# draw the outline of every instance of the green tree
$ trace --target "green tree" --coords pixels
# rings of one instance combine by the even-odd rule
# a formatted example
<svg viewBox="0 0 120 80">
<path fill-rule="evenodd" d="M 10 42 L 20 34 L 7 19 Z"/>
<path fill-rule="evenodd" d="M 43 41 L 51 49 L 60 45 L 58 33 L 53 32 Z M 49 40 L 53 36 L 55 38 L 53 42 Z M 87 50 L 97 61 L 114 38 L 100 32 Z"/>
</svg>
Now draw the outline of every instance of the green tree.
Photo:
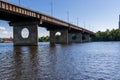
<svg viewBox="0 0 120 80">
<path fill-rule="evenodd" d="M 39 42 L 46 42 L 50 41 L 50 37 L 48 36 L 44 36 L 40 38 L 39 37 Z"/>
<path fill-rule="evenodd" d="M 95 36 L 93 38 L 94 41 L 120 41 L 120 29 L 115 29 L 117 30 L 113 29 L 111 31 L 107 29 L 106 31 L 102 32 L 100 31 L 96 32 Z"/>
</svg>

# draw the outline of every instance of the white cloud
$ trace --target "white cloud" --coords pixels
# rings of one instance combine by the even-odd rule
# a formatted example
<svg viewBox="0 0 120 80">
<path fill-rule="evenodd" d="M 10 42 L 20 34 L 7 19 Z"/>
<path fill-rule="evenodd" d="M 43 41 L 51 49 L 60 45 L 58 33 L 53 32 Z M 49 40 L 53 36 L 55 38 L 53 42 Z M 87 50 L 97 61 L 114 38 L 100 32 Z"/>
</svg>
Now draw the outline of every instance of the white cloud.
<svg viewBox="0 0 120 80">
<path fill-rule="evenodd" d="M 0 27 L 0 37 L 6 37 L 8 34 L 8 32 L 7 32 L 5 27 L 1 26 Z"/>
<path fill-rule="evenodd" d="M 0 25 L 0 30 L 6 30 L 6 28 L 1 26 Z"/>
<path fill-rule="evenodd" d="M 0 27 L 0 38 L 7 38 L 12 36 L 13 35 L 11 31 L 8 31 L 5 27 L 1 26 Z"/>
<path fill-rule="evenodd" d="M 38 37 L 47 36 L 49 36 L 49 31 L 48 31 L 44 28 L 38 28 Z"/>
<path fill-rule="evenodd" d="M 6 38 L 13 37 L 13 33 L 8 31 L 2 31 L 0 34 L 0 38 Z"/>
<path fill-rule="evenodd" d="M 4 35 L 8 35 L 8 32 L 7 31 L 3 31 L 2 34 Z"/>
</svg>

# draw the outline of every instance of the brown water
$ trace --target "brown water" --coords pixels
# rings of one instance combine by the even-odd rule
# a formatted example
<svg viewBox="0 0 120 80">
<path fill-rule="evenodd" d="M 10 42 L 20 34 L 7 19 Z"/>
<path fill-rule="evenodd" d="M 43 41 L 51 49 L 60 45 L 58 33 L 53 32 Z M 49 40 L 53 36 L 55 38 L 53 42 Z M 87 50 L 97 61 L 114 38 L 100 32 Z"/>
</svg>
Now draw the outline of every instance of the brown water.
<svg viewBox="0 0 120 80">
<path fill-rule="evenodd" d="M 14 47 L 12 43 L 0 43 L 0 80 L 120 80 L 120 42 L 94 42 L 90 43 L 75 44 L 65 45 L 58 45 L 58 43 L 55 47 L 51 47 L 50 48 L 49 43 L 39 43 L 39 45 L 38 47 L 34 46 L 28 46 L 30 47 L 25 46 L 19 47 L 21 46 Z"/>
</svg>

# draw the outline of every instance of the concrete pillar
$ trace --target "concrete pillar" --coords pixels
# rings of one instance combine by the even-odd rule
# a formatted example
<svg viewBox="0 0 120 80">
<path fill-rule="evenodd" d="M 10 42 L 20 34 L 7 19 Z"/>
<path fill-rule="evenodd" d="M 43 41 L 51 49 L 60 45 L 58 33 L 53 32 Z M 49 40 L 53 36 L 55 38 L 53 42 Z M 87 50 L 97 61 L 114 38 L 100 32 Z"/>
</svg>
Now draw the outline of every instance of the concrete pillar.
<svg viewBox="0 0 120 80">
<path fill-rule="evenodd" d="M 51 45 L 55 45 L 55 33 L 57 32 L 50 30 L 50 43 Z"/>
<path fill-rule="evenodd" d="M 89 42 L 90 40 L 90 35 L 88 34 L 83 34 L 82 41 L 83 42 Z"/>
<path fill-rule="evenodd" d="M 81 43 L 82 41 L 82 33 L 69 33 L 68 35 L 68 39 L 69 43 Z M 72 39 L 73 37 L 74 34 L 76 37 L 76 39 Z"/>
<path fill-rule="evenodd" d="M 12 25 L 13 26 L 13 37 L 14 37 L 14 45 L 22 46 L 25 45 L 26 46 L 26 45 L 38 45 L 38 29 L 37 29 L 37 24 L 32 24 L 30 23 L 29 25 L 22 23 L 21 24 L 20 23 L 19 24 L 15 23 L 14 25 Z M 22 33 L 22 31 L 24 28 L 27 28 L 29 32 L 29 35 L 28 38 L 23 38 L 21 34 Z M 20 24 L 20 25 L 19 25 Z"/>
<path fill-rule="evenodd" d="M 68 44 L 68 30 L 66 28 L 65 30 L 63 29 L 61 30 L 50 30 L 50 44 L 56 44 L 54 43 L 63 44 Z M 62 33 L 61 34 L 60 38 L 58 39 L 60 40 L 56 39 L 55 34 L 58 32 Z"/>
</svg>

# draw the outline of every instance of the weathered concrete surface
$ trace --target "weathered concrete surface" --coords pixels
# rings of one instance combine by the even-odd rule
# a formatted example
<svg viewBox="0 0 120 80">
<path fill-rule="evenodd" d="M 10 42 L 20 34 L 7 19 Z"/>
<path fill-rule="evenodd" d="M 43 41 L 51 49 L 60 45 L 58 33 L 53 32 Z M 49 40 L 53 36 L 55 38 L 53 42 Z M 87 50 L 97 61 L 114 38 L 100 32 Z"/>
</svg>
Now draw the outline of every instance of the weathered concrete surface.
<svg viewBox="0 0 120 80">
<path fill-rule="evenodd" d="M 90 35 L 88 34 L 83 34 L 82 37 L 82 42 L 89 42 L 90 40 Z"/>
<path fill-rule="evenodd" d="M 37 25 L 36 25 L 22 26 L 24 25 L 20 26 L 16 25 L 16 27 L 14 24 L 13 30 L 14 44 L 15 45 L 38 45 L 38 32 Z M 29 34 L 28 38 L 24 38 L 26 39 L 22 38 L 22 37 L 21 33 L 22 29 L 25 29 L 23 28 L 27 28 L 29 32 Z"/>
<path fill-rule="evenodd" d="M 82 41 L 82 33 L 69 33 L 68 36 L 68 42 L 71 43 L 81 43 Z M 77 36 L 76 37 L 76 39 L 72 39 L 73 35 Z"/>
<path fill-rule="evenodd" d="M 54 43 L 64 44 L 68 44 L 68 30 L 66 29 L 62 30 L 64 29 L 60 30 L 50 30 L 50 44 L 56 44 Z M 60 39 L 56 39 L 55 35 L 58 31 L 59 33 L 60 31 L 61 35 L 59 38 Z"/>
</svg>

